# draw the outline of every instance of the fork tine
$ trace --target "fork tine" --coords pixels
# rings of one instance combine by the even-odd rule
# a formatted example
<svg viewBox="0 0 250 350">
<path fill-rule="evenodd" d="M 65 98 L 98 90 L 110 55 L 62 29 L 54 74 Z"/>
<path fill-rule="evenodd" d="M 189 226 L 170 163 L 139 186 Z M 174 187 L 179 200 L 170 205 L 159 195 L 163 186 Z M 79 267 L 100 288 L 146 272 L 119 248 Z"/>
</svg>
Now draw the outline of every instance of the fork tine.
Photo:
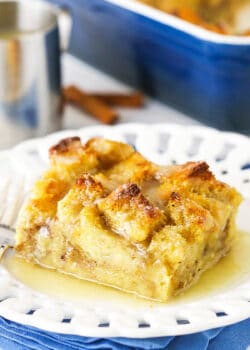
<svg viewBox="0 0 250 350">
<path fill-rule="evenodd" d="M 24 177 L 14 179 L 10 179 L 10 184 L 8 187 L 5 198 L 6 198 L 5 207 L 1 220 L 1 223 L 7 225 L 11 227 L 14 227 L 17 217 L 25 195 L 24 190 Z"/>
<path fill-rule="evenodd" d="M 3 222 L 4 213 L 6 208 L 6 202 L 8 191 L 10 184 L 10 180 L 7 176 L 3 176 L 2 178 L 1 176 L 0 189 L 0 196 L 1 200 L 0 211 L 0 222 Z"/>
<path fill-rule="evenodd" d="M 15 242 L 15 232 L 14 230 L 9 228 L 2 225 L 0 225 L 0 246 L 14 246 Z"/>
<path fill-rule="evenodd" d="M 2 260 L 6 252 L 9 248 L 9 246 L 7 245 L 1 245 L 0 243 L 0 262 Z"/>
</svg>

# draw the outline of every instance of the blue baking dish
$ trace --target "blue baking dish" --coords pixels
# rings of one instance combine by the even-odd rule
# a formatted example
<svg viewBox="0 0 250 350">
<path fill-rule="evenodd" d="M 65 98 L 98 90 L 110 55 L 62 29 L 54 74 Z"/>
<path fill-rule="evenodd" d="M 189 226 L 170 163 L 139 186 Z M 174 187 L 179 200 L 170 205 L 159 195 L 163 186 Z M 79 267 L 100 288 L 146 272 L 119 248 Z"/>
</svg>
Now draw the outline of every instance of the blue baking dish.
<svg viewBox="0 0 250 350">
<path fill-rule="evenodd" d="M 228 36 L 211 32 L 187 22 L 132 0 L 49 0 L 52 2 L 69 9 L 73 17 L 73 30 L 70 45 L 70 52 L 91 64 L 120 79 L 134 86 L 143 90 L 150 95 L 209 125 L 219 128 L 249 133 L 250 129 L 250 38 L 244 37 Z"/>
</svg>

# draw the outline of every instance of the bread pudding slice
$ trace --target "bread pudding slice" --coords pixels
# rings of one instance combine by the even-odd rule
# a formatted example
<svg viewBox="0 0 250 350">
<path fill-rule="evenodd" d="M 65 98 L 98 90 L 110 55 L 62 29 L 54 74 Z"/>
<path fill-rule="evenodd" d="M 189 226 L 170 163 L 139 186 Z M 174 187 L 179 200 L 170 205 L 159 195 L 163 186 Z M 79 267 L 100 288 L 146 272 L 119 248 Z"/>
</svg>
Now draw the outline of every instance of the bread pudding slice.
<svg viewBox="0 0 250 350">
<path fill-rule="evenodd" d="M 106 285 L 147 298 L 164 301 L 188 287 L 196 281 L 204 271 L 216 264 L 232 247 L 235 231 L 235 217 L 241 198 L 238 192 L 224 183 L 217 181 L 205 162 L 192 162 L 176 166 L 159 166 L 150 162 L 129 145 L 99 138 L 93 138 L 83 145 L 77 136 L 62 141 L 50 149 L 50 168 L 36 183 L 28 200 L 19 215 L 16 238 L 16 250 L 18 255 L 30 262 L 87 280 Z"/>
</svg>

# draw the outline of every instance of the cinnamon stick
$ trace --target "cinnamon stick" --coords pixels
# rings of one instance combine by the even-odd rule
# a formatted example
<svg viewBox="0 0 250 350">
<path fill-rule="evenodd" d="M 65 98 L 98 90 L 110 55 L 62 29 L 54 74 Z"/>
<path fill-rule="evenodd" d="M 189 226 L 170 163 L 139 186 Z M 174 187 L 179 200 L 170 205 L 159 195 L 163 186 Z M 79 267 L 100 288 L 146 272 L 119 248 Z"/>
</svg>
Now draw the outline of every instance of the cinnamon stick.
<svg viewBox="0 0 250 350">
<path fill-rule="evenodd" d="M 89 95 L 75 86 L 69 86 L 64 88 L 62 93 L 63 95 L 64 103 L 69 103 L 83 110 L 91 115 L 101 122 L 105 124 L 112 124 L 116 119 L 117 121 L 118 116 L 117 112 L 111 109 L 110 106 L 100 99 L 94 96 Z"/>
<path fill-rule="evenodd" d="M 91 93 L 90 95 L 93 97 L 97 98 L 103 102 L 109 104 L 107 105 L 113 106 L 129 108 L 139 108 L 143 106 L 144 104 L 144 98 L 143 94 L 139 92 L 134 92 L 129 94 L 106 92 L 108 93 Z"/>
</svg>

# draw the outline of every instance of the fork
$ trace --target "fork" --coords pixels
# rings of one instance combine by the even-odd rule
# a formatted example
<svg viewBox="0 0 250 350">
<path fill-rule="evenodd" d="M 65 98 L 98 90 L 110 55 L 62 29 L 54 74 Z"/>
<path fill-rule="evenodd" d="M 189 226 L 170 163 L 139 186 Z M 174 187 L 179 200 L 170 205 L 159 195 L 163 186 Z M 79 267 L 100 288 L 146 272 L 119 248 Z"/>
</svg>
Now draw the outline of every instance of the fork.
<svg viewBox="0 0 250 350">
<path fill-rule="evenodd" d="M 7 249 L 15 245 L 15 238 L 14 240 L 16 222 L 19 210 L 22 205 L 24 200 L 26 196 L 25 183 L 25 177 L 18 174 L 17 177 L 15 173 L 16 178 L 12 175 L 7 174 L 1 177 L 0 192 L 1 203 L 0 210 L 0 261 Z"/>
<path fill-rule="evenodd" d="M 1 178 L 0 191 L 1 204 L 0 209 L 0 260 L 3 255 L 7 247 L 13 247 L 15 242 L 14 238 L 16 222 L 19 210 L 22 205 L 25 198 L 25 185 L 24 187 L 25 180 L 24 176 L 18 175 L 14 181 L 12 176 L 4 176 Z"/>
</svg>

